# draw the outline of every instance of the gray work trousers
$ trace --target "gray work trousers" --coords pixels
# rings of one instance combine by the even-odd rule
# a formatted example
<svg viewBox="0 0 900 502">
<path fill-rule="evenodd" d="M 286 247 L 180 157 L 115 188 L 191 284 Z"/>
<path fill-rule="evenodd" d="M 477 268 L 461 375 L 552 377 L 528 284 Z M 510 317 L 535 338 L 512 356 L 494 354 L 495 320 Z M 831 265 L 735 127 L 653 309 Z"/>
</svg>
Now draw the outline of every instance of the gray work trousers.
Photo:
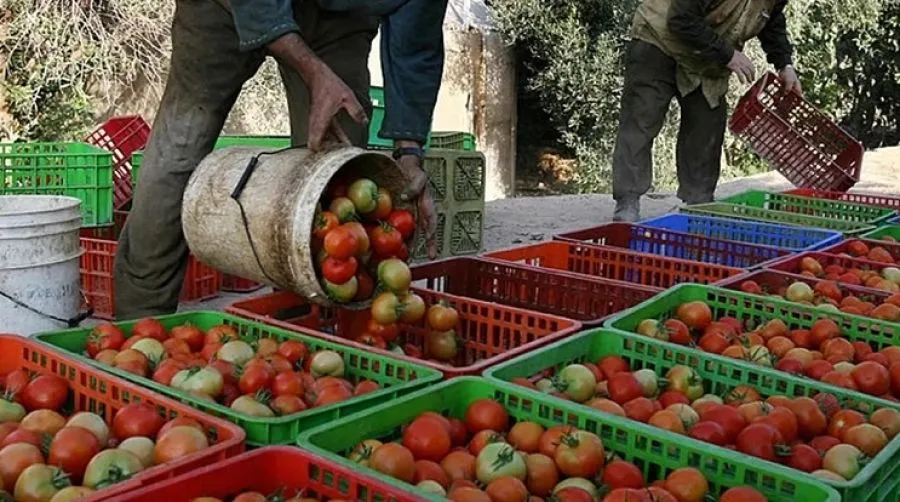
<svg viewBox="0 0 900 502">
<path fill-rule="evenodd" d="M 255 74 L 265 58 L 265 51 L 241 52 L 231 13 L 221 4 L 213 0 L 178 0 L 172 26 L 173 51 L 166 87 L 145 153 L 131 211 L 120 237 L 115 266 L 115 316 L 120 320 L 173 313 L 177 308 L 187 265 L 188 249 L 182 232 L 181 211 L 183 193 L 192 171 L 212 149 L 244 83 Z M 378 18 L 322 11 L 314 1 L 295 0 L 294 11 L 304 39 L 314 52 L 353 90 L 370 116 L 372 107 L 368 94 L 369 85 L 368 56 L 379 25 Z M 306 145 L 308 127 L 309 91 L 298 73 L 281 65 L 281 75 L 286 91 L 293 145 Z M 341 113 L 338 121 L 355 145 L 365 147 L 369 130 Z"/>
<path fill-rule="evenodd" d="M 692 204 L 712 201 L 721 170 L 721 155 L 727 118 L 727 108 L 724 102 L 715 108 L 711 107 L 700 89 L 682 97 L 676 87 L 676 62 L 654 45 L 635 39 L 627 48 L 624 88 L 622 98 L 619 129 L 613 157 L 613 195 L 616 200 L 636 199 L 650 190 L 652 183 L 652 144 L 662 128 L 672 99 L 678 99 L 681 115 L 676 154 L 677 173 L 679 184 L 678 197 L 686 203 Z"/>
</svg>

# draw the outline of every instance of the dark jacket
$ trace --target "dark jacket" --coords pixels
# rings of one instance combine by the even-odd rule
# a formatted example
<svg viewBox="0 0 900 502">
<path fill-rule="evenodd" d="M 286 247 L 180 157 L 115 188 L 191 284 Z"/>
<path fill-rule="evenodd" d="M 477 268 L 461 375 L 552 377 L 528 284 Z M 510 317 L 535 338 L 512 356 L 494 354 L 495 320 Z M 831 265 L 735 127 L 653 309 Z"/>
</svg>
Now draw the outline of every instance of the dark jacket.
<svg viewBox="0 0 900 502">
<path fill-rule="evenodd" d="M 668 24 L 670 31 L 701 53 L 706 59 L 719 62 L 724 66 L 729 62 L 735 50 L 704 22 L 714 0 L 673 0 L 671 15 Z M 767 56 L 768 62 L 780 70 L 792 63 L 793 49 L 788 37 L 784 10 L 787 0 L 777 2 L 758 38 Z"/>
<path fill-rule="evenodd" d="M 448 0 L 315 0 L 323 10 L 377 16 L 381 18 L 381 56 L 385 90 L 385 117 L 379 136 L 389 139 L 425 141 L 429 132 L 443 70 L 444 52 L 442 25 Z M 300 31 L 295 19 L 291 0 L 230 0 L 241 48 L 248 51 L 261 48 L 287 33 Z"/>
</svg>

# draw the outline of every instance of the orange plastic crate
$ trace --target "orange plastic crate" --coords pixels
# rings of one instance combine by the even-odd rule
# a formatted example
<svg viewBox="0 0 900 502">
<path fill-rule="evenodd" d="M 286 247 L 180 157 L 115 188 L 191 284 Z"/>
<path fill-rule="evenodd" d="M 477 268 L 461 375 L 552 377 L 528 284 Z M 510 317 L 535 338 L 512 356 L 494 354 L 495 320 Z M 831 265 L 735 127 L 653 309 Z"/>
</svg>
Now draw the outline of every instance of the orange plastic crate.
<svg viewBox="0 0 900 502">
<path fill-rule="evenodd" d="M 81 501 L 119 500 L 123 493 L 153 484 L 240 454 L 244 451 L 244 431 L 237 426 L 118 378 L 70 359 L 54 351 L 28 339 L 12 335 L 0 335 L 0 376 L 21 369 L 40 374 L 54 374 L 64 378 L 69 384 L 73 412 L 88 411 L 99 415 L 110 425 L 117 410 L 132 402 L 144 402 L 151 403 L 168 418 L 187 417 L 198 421 L 217 442 L 207 449 L 166 464 L 149 468 L 126 481 L 113 485 Z"/>
<path fill-rule="evenodd" d="M 287 292 L 277 292 L 235 303 L 227 308 L 226 312 L 266 324 L 323 337 L 330 340 L 427 366 L 441 371 L 447 379 L 467 375 L 480 375 L 486 368 L 566 337 L 580 330 L 582 325 L 576 321 L 555 316 L 448 294 L 415 288 L 415 292 L 420 295 L 428 306 L 445 301 L 458 311 L 460 320 L 456 331 L 463 344 L 453 365 L 404 355 L 358 343 L 353 340 L 366 331 L 365 327 L 370 315 L 368 311 L 333 310 L 310 304 L 300 296 Z M 402 346 L 409 344 L 423 351 L 428 330 L 423 321 L 416 325 L 401 325 L 401 333 L 396 343 Z"/>
<path fill-rule="evenodd" d="M 646 286 L 594 277 L 557 274 L 549 270 L 537 270 L 515 264 L 469 257 L 460 257 L 416 265 L 412 269 L 413 279 L 418 287 L 464 297 L 562 316 L 582 322 L 586 327 L 599 325 L 608 316 L 639 304 L 657 294 L 658 290 Z"/>
<path fill-rule="evenodd" d="M 84 252 L 80 259 L 81 289 L 90 307 L 94 309 L 94 317 L 111 320 L 115 317 L 114 293 L 114 268 L 115 258 L 118 247 L 118 235 L 128 213 L 116 211 L 115 215 L 116 225 L 112 227 L 82 229 L 80 242 Z M 181 302 L 190 302 L 206 300 L 217 296 L 221 285 L 221 274 L 215 269 L 201 263 L 190 255 L 181 296 Z"/>
<path fill-rule="evenodd" d="M 486 253 L 485 258 L 517 263 L 536 269 L 552 269 L 561 273 L 582 274 L 638 284 L 655 288 L 660 291 L 680 283 L 712 284 L 729 277 L 744 273 L 742 269 L 649 254 L 603 246 L 557 241 L 549 241 L 540 243 Z"/>
<path fill-rule="evenodd" d="M 419 497 L 299 448 L 282 446 L 258 449 L 241 455 L 125 495 L 118 500 L 122 502 L 154 502 L 163 501 L 176 502 L 192 500 L 199 497 L 215 497 L 225 500 L 244 491 L 257 491 L 267 496 L 279 491 L 287 498 L 300 494 L 304 496 L 320 500 L 339 499 L 372 502 L 411 502 L 421 500 Z"/>
<path fill-rule="evenodd" d="M 97 128 L 86 138 L 85 142 L 111 152 L 113 157 L 113 179 L 114 185 L 113 196 L 115 209 L 120 209 L 128 204 L 132 199 L 133 191 L 131 158 L 133 153 L 144 149 L 150 136 L 150 126 L 142 117 L 135 115 L 111 118 Z"/>
</svg>

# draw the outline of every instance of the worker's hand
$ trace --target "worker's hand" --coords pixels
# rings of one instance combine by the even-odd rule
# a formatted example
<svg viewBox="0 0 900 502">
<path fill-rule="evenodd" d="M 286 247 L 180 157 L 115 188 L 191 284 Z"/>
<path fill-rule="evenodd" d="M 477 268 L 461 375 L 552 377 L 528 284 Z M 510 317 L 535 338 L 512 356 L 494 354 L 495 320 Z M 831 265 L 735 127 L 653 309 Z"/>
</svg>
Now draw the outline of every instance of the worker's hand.
<svg viewBox="0 0 900 502">
<path fill-rule="evenodd" d="M 338 123 L 337 116 L 341 110 L 345 110 L 353 120 L 362 125 L 368 124 L 369 118 L 353 92 L 340 77 L 335 74 L 326 64 L 322 63 L 309 82 L 310 98 L 309 129 L 307 145 L 311 151 L 320 151 L 325 141 L 330 139 L 347 144 L 351 143 L 348 137 Z"/>
<path fill-rule="evenodd" d="M 730 62 L 727 64 L 727 68 L 737 75 L 738 78 L 742 83 L 747 84 L 753 83 L 755 79 L 755 67 L 753 63 L 743 52 L 735 50 Z"/>
<path fill-rule="evenodd" d="M 422 167 L 420 158 L 414 155 L 408 155 L 400 158 L 397 162 L 407 178 L 411 180 L 409 186 L 400 195 L 401 201 L 417 201 L 418 215 L 418 232 L 422 232 L 426 237 L 427 252 L 429 259 L 437 258 L 437 216 L 433 200 L 427 185 L 427 175 Z M 398 147 L 418 146 L 414 144 L 404 145 L 398 142 Z"/>
<path fill-rule="evenodd" d="M 785 92 L 796 92 L 798 95 L 803 96 L 801 84 L 795 70 L 791 65 L 788 65 L 779 72 L 779 78 L 784 85 Z"/>
</svg>

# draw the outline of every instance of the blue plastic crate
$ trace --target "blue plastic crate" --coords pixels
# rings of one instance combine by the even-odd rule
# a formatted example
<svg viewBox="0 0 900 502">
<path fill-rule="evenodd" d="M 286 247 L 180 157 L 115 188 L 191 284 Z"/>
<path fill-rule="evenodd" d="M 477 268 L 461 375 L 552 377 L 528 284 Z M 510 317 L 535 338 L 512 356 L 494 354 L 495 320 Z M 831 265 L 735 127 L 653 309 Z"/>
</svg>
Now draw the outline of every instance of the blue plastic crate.
<svg viewBox="0 0 900 502">
<path fill-rule="evenodd" d="M 888 223 L 895 224 L 900 224 L 900 216 L 897 216 L 888 221 L 890 222 Z"/>
<path fill-rule="evenodd" d="M 796 251 L 818 250 L 839 242 L 844 238 L 840 232 L 743 220 L 695 215 L 682 213 L 672 213 L 639 222 L 641 225 L 700 235 L 720 239 L 761 244 Z"/>
</svg>

